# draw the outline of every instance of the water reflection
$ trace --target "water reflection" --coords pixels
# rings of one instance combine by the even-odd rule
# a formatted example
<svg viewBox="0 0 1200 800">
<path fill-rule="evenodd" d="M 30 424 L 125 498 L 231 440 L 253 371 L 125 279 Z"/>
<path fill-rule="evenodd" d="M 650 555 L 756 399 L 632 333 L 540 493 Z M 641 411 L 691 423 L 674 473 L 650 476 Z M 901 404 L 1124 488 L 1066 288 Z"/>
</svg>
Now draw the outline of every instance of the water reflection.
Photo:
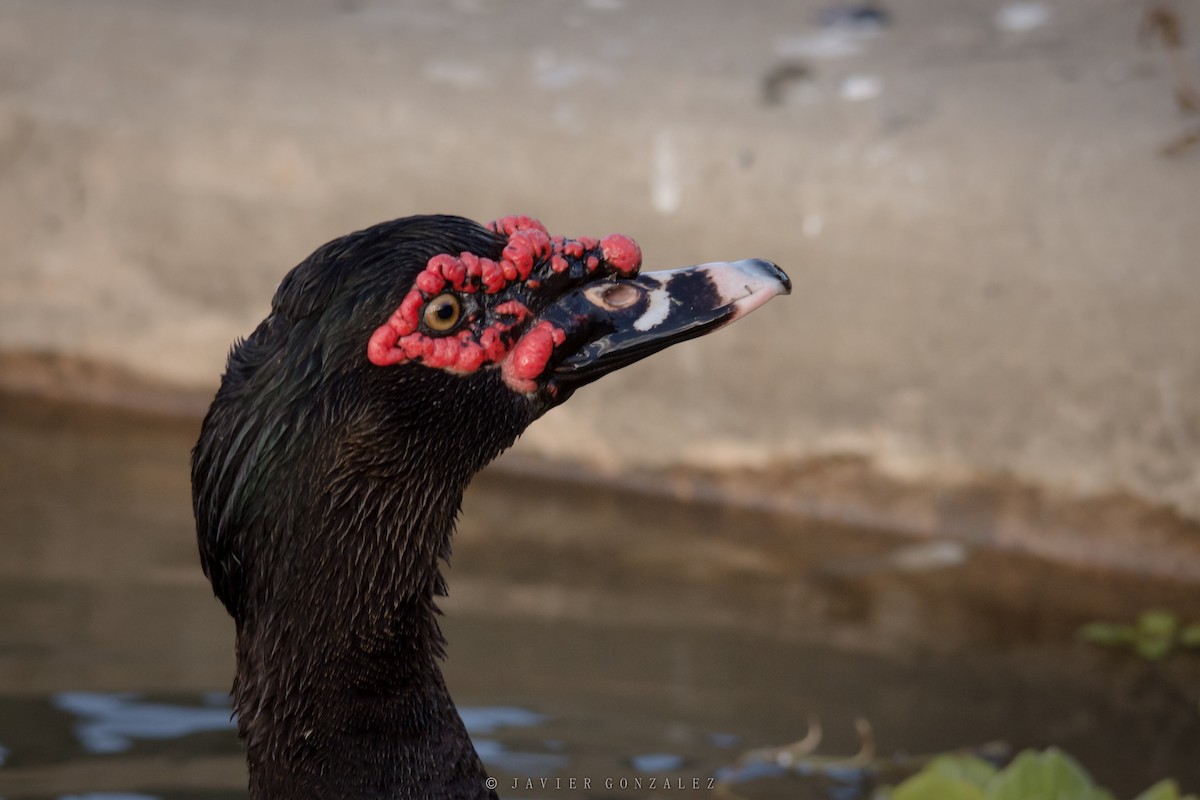
<svg viewBox="0 0 1200 800">
<path fill-rule="evenodd" d="M 507 746 L 503 741 L 489 736 L 505 729 L 520 728 L 535 728 L 548 721 L 546 716 L 526 709 L 508 706 L 493 707 L 460 707 L 459 712 L 481 759 L 489 768 L 536 777 L 546 777 L 566 768 L 570 762 L 565 755 L 553 751 L 562 749 L 562 744 L 553 740 L 541 741 L 541 751 L 532 749 L 533 744 L 527 745 L 531 749 L 521 750 Z"/>
<path fill-rule="evenodd" d="M 228 704 L 217 703 L 218 707 L 192 707 L 149 702 L 139 693 L 127 692 L 109 694 L 90 692 L 64 692 L 53 696 L 53 706 L 71 715 L 77 720 L 73 728 L 84 751 L 93 754 L 121 753 L 130 750 L 137 739 L 154 740 L 176 739 L 200 732 L 234 729 Z M 204 698 L 210 702 L 214 699 L 210 695 Z"/>
<path fill-rule="evenodd" d="M 649 753 L 651 754 L 635 755 L 630 760 L 631 766 L 636 770 L 643 773 L 658 773 L 679 771 L 684 765 L 684 759 L 679 755 L 667 753 Z"/>
</svg>

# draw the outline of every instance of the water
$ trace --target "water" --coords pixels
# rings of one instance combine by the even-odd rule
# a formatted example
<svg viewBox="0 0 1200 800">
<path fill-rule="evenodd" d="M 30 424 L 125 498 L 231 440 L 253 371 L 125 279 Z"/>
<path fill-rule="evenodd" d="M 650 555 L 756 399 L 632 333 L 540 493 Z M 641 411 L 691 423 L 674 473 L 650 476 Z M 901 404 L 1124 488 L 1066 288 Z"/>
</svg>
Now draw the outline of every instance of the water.
<svg viewBox="0 0 1200 800">
<path fill-rule="evenodd" d="M 871 723 L 877 755 L 887 760 L 1002 741 L 1011 748 L 1058 745 L 1076 755 L 1100 781 L 1127 797 L 1165 775 L 1200 790 L 1200 667 L 1186 656 L 1155 665 L 1077 643 L 1073 631 L 1091 619 L 1123 619 L 1157 605 L 1200 620 L 1200 599 L 1191 587 L 1110 574 L 1078 573 L 1017 556 L 967 550 L 953 542 L 912 543 L 893 534 L 686 504 L 492 471 L 472 487 L 456 542 L 445 625 L 450 644 L 446 675 L 482 756 L 507 797 L 674 797 L 647 788 L 649 779 L 689 781 L 727 773 L 746 751 L 801 739 L 815 718 L 825 731 L 818 755 L 849 758 L 861 747 L 855 720 Z M 232 674 L 232 627 L 196 565 L 186 461 L 198 424 L 0 396 L 0 798 L 183 799 L 244 797 L 244 766 L 224 695 Z M 819 781 L 762 764 L 739 768 L 736 794 L 748 798 L 844 797 L 863 773 L 834 770 Z M 553 789 L 573 778 L 591 789 Z"/>
</svg>

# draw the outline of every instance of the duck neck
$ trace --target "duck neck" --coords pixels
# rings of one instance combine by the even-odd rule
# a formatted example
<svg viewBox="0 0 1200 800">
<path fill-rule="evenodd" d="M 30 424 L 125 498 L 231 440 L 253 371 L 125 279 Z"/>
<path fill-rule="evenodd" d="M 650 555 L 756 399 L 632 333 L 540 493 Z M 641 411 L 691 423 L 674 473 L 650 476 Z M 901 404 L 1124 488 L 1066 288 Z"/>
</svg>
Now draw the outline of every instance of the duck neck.
<svg viewBox="0 0 1200 800">
<path fill-rule="evenodd" d="M 378 475 L 358 474 L 340 485 L 334 475 L 318 482 L 269 517 L 277 522 L 264 532 L 288 554 L 263 574 L 248 568 L 250 581 L 261 581 L 251 595 L 261 600 L 239 615 L 235 699 L 240 731 L 246 742 L 252 800 L 323 798 L 447 799 L 495 797 L 485 786 L 487 777 L 446 688 L 439 665 L 445 650 L 434 598 L 445 592 L 439 561 L 446 556 L 465 482 L 413 485 L 398 494 L 398 474 L 390 470 Z"/>
<path fill-rule="evenodd" d="M 252 800 L 324 798 L 466 799 L 491 797 L 485 773 L 447 691 L 439 667 L 444 647 L 434 597 L 446 593 L 439 563 L 448 556 L 455 517 L 469 478 L 514 441 L 533 416 L 527 402 L 486 382 L 462 383 L 440 372 L 377 372 L 366 389 L 316 392 L 299 393 L 296 408 L 248 405 L 235 390 L 222 390 L 209 413 L 193 462 L 199 543 L 206 574 L 237 624 L 237 671 L 233 696 L 240 732 L 247 745 Z M 269 385 L 253 397 L 270 399 Z M 464 416 L 459 408 L 482 409 Z"/>
<path fill-rule="evenodd" d="M 293 619 L 274 629 L 267 624 L 241 626 L 238 637 L 238 675 L 234 693 L 241 734 L 247 742 L 251 797 L 255 800 L 286 798 L 494 798 L 484 785 L 487 777 L 445 687 L 437 661 L 441 639 L 431 598 L 412 597 L 392 604 L 385 612 L 353 625 L 335 637 L 314 637 Z"/>
</svg>

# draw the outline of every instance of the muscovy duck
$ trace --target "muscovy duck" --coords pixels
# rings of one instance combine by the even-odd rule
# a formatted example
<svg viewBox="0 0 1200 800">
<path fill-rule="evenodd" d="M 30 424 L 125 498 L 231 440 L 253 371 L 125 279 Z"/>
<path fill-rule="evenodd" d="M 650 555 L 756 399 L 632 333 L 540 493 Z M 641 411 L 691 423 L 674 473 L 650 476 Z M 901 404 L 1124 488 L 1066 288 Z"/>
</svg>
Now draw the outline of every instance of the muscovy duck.
<svg viewBox="0 0 1200 800">
<path fill-rule="evenodd" d="M 417 216 L 380 224 L 327 243 L 287 274 L 276 292 L 269 315 L 248 338 L 233 345 L 221 385 L 205 418 L 192 460 L 193 497 L 201 562 L 217 596 L 235 620 L 237 665 L 233 693 L 240 735 L 246 743 L 252 799 L 375 798 L 435 800 L 496 797 L 444 684 L 439 665 L 444 647 L 434 599 L 446 591 L 441 571 L 464 490 L 473 475 L 514 442 L 529 424 L 581 386 L 672 344 L 715 330 L 790 288 L 788 277 L 770 262 L 751 260 L 640 274 L 640 248 L 629 237 L 563 239 L 528 217 L 504 217 L 485 227 L 456 216 Z"/>
</svg>

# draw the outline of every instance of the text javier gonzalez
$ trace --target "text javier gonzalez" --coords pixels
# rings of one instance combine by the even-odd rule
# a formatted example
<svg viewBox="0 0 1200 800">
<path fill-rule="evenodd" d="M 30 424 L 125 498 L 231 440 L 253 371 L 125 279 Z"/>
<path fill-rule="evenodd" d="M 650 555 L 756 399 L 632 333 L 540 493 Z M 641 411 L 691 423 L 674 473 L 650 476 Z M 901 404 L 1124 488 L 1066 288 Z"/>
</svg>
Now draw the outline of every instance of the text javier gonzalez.
<svg viewBox="0 0 1200 800">
<path fill-rule="evenodd" d="M 639 777 L 610 777 L 600 778 L 582 777 L 526 778 L 514 777 L 507 789 L 512 790 L 588 790 L 601 787 L 610 790 L 713 790 L 717 779 L 709 777 Z M 486 782 L 487 789 L 498 789 L 498 780 L 489 777 Z"/>
</svg>

